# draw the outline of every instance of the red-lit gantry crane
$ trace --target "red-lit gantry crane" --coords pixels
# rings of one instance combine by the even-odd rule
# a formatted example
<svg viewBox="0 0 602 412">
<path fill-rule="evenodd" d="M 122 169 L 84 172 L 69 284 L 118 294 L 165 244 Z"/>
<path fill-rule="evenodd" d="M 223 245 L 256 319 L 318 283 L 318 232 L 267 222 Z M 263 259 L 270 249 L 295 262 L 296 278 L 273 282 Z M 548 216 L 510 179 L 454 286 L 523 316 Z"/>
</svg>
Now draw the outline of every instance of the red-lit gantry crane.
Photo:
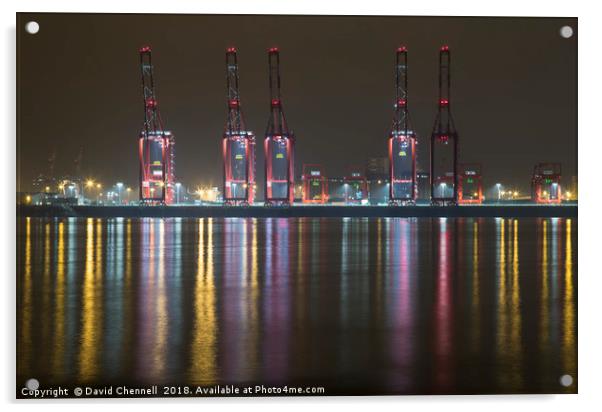
<svg viewBox="0 0 602 412">
<path fill-rule="evenodd" d="M 441 46 L 439 57 L 439 92 L 438 111 L 431 136 L 431 203 L 437 206 L 456 205 L 458 197 L 457 166 L 458 138 L 450 108 L 451 104 L 451 54 L 448 46 Z"/>
<path fill-rule="evenodd" d="M 274 47 L 268 50 L 270 101 L 270 116 L 266 130 L 264 143 L 265 165 L 265 206 L 285 206 L 292 205 L 294 200 L 294 150 L 295 140 L 293 132 L 288 129 L 282 106 L 280 88 L 279 49 Z"/>
<path fill-rule="evenodd" d="M 233 47 L 226 49 L 226 76 L 227 98 L 227 119 L 223 136 L 223 163 L 224 167 L 223 200 L 226 205 L 248 205 L 253 203 L 255 194 L 255 135 L 246 129 L 240 101 L 237 50 Z"/>
<path fill-rule="evenodd" d="M 139 187 L 139 197 L 141 204 L 151 205 L 172 204 L 175 180 L 175 138 L 171 132 L 164 130 L 158 108 L 154 84 L 151 49 L 148 45 L 139 49 L 144 105 L 144 124 L 139 139 L 139 156 L 140 164 Z"/>
<path fill-rule="evenodd" d="M 408 105 L 407 51 L 406 47 L 402 46 L 396 49 L 395 72 L 395 78 L 396 90 L 393 121 L 388 143 L 389 169 L 389 205 L 402 205 L 415 204 L 416 194 L 416 135 L 412 128 L 409 116 Z"/>
<path fill-rule="evenodd" d="M 304 164 L 302 177 L 303 183 L 302 199 L 303 203 L 323 204 L 328 201 L 328 185 L 327 180 L 323 172 L 323 168 L 319 165 L 313 164 Z"/>
<path fill-rule="evenodd" d="M 466 163 L 464 164 L 459 164 L 458 167 L 459 172 L 458 177 L 458 204 L 481 204 L 483 200 L 482 179 L 482 168 L 480 164 L 476 163 Z"/>
<path fill-rule="evenodd" d="M 536 203 L 543 204 L 560 204 L 562 200 L 562 194 L 560 181 L 561 179 L 561 163 L 539 163 L 534 168 L 532 179 L 532 198 Z"/>
</svg>

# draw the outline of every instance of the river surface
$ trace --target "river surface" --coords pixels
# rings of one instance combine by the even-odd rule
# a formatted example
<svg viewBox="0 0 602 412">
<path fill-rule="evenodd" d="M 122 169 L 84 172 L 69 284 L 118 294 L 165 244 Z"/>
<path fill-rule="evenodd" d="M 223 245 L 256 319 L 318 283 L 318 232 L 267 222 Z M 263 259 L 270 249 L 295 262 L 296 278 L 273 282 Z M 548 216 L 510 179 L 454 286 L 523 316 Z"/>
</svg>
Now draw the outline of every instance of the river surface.
<svg viewBox="0 0 602 412">
<path fill-rule="evenodd" d="M 327 394 L 576 393 L 577 385 L 577 219 L 315 218 L 282 219 L 224 218 L 58 219 L 22 218 L 17 221 L 17 394 L 28 378 L 37 378 L 42 386 L 161 385 L 248 385 L 322 387 Z M 559 382 L 562 375 L 572 375 L 573 384 L 565 388 Z"/>
</svg>

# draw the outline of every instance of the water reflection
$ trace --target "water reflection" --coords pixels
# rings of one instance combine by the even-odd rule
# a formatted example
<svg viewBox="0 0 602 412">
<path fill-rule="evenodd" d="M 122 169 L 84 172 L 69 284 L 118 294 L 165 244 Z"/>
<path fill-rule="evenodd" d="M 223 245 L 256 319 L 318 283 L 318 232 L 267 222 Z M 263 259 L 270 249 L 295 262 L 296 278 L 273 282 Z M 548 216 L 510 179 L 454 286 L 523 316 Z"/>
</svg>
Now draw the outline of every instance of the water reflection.
<svg viewBox="0 0 602 412">
<path fill-rule="evenodd" d="M 263 361 L 261 366 L 263 379 L 273 385 L 286 379 L 289 350 L 288 352 L 291 315 L 292 309 L 290 305 L 289 257 L 290 247 L 289 241 L 290 223 L 289 219 L 267 219 L 266 226 L 266 242 L 269 246 L 266 250 L 265 268 L 266 280 L 263 286 L 262 319 L 262 324 L 269 333 L 262 335 L 262 357 Z"/>
<path fill-rule="evenodd" d="M 435 298 L 435 372 L 435 385 L 438 390 L 447 391 L 452 384 L 451 367 L 451 357 L 453 345 L 452 330 L 453 315 L 452 308 L 452 282 L 451 275 L 454 269 L 454 263 L 452 260 L 452 251 L 451 228 L 447 218 L 440 218 L 438 221 L 438 237 L 437 272 Z"/>
<path fill-rule="evenodd" d="M 18 335 L 21 345 L 17 345 L 21 348 L 20 354 L 17 358 L 17 369 L 21 368 L 28 371 L 31 367 L 30 365 L 33 357 L 31 353 L 33 343 L 31 335 L 32 331 L 32 320 L 33 316 L 32 297 L 33 288 L 32 287 L 32 249 L 31 218 L 27 217 L 25 222 L 24 259 L 20 269 L 22 272 L 22 297 L 17 315 L 19 319 L 17 327 L 20 331 Z"/>
<path fill-rule="evenodd" d="M 471 294 L 471 300 L 470 304 L 471 308 L 471 319 L 470 323 L 471 337 L 471 355 L 473 355 L 479 351 L 480 347 L 480 338 L 481 334 L 480 325 L 481 321 L 480 298 L 480 270 L 479 257 L 481 252 L 479 246 L 479 221 L 472 221 L 472 249 Z"/>
<path fill-rule="evenodd" d="M 392 261 L 391 270 L 387 272 L 386 289 L 390 291 L 385 307 L 388 317 L 387 326 L 392 328 L 393 332 L 391 338 L 390 356 L 395 367 L 390 375 L 391 388 L 399 392 L 404 392 L 411 389 L 414 364 L 415 344 L 415 320 L 416 316 L 415 297 L 412 292 L 415 281 L 414 272 L 418 270 L 416 259 L 419 243 L 411 221 L 404 219 L 397 219 L 392 227 L 393 235 L 386 252 L 387 260 Z M 379 219 L 377 227 L 378 249 L 382 243 L 382 219 Z M 377 276 L 376 290 L 380 292 L 384 289 L 377 269 Z M 381 253 L 377 251 L 377 268 L 383 266 Z M 380 304 L 375 307 L 380 308 Z"/>
<path fill-rule="evenodd" d="M 205 219 L 199 219 L 198 223 L 197 268 L 195 279 L 194 310 L 194 320 L 193 337 L 191 343 L 191 359 L 190 382 L 204 384 L 212 384 L 217 380 L 216 362 L 216 331 L 217 325 L 215 309 L 215 291 L 213 265 L 213 220 L 209 218 L 206 224 L 207 228 L 207 233 L 205 242 Z"/>
<path fill-rule="evenodd" d="M 82 326 L 79 356 L 79 379 L 83 382 L 91 382 L 96 375 L 99 355 L 101 350 L 100 346 L 102 327 L 102 287 L 97 287 L 102 276 L 102 254 L 103 250 L 102 233 L 102 222 L 98 220 L 95 227 L 93 218 L 88 218 L 86 224 L 86 235 L 85 266 L 81 297 L 81 322 Z"/>
<path fill-rule="evenodd" d="M 63 370 L 64 352 L 61 347 L 65 340 L 64 336 L 65 330 L 65 267 L 65 239 L 64 222 L 59 222 L 58 228 L 57 245 L 56 247 L 57 251 L 56 273 L 55 300 L 54 304 L 55 322 L 53 344 L 53 352 L 54 358 L 52 363 L 52 367 L 58 374 L 62 374 Z"/>
<path fill-rule="evenodd" d="M 576 326 L 575 321 L 575 309 L 573 275 L 573 266 L 572 231 L 572 219 L 566 219 L 565 244 L 565 268 L 563 310 L 563 339 L 562 346 L 563 362 L 566 373 L 574 376 L 576 369 L 576 360 L 574 355 L 575 347 L 575 330 Z"/>
<path fill-rule="evenodd" d="M 300 384 L 323 384 L 330 393 L 414 393 L 575 392 L 576 387 L 560 388 L 557 379 L 566 372 L 576 378 L 576 219 L 175 219 L 26 219 L 19 221 L 18 252 L 18 380 L 38 376 L 48 383 L 109 383 L 229 384 L 233 383 Z"/>
</svg>

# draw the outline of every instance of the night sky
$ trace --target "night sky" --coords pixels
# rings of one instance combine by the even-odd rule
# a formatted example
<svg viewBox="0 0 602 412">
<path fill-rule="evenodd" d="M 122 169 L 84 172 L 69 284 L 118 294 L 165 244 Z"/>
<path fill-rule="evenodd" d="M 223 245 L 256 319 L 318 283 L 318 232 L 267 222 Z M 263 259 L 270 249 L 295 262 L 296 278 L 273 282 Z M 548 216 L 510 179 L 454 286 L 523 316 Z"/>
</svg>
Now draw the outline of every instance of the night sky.
<svg viewBox="0 0 602 412">
<path fill-rule="evenodd" d="M 48 156 L 56 150 L 55 174 L 74 174 L 74 160 L 83 146 L 83 174 L 109 184 L 122 181 L 135 187 L 138 177 L 137 141 L 143 119 L 138 48 L 143 45 L 152 46 L 158 104 L 166 128 L 176 135 L 176 176 L 187 186 L 211 183 L 222 186 L 221 138 L 226 117 L 225 78 L 225 47 L 234 46 L 238 49 L 241 97 L 247 127 L 258 135 L 257 166 L 258 183 L 263 182 L 262 142 L 269 114 L 267 47 L 280 47 L 283 108 L 297 139 L 296 168 L 299 174 L 302 163 L 322 163 L 328 176 L 343 176 L 347 165 L 364 165 L 367 157 L 386 156 L 386 140 L 392 118 L 394 94 L 394 50 L 403 43 L 409 50 L 409 105 L 412 122 L 418 135 L 421 168 L 428 169 L 428 144 L 437 109 L 438 47 L 449 44 L 452 55 L 452 111 L 459 136 L 459 161 L 482 163 L 485 187 L 500 181 L 527 190 L 535 162 L 562 162 L 565 185 L 577 172 L 577 20 L 572 18 L 485 18 L 286 16 L 38 14 L 18 14 L 18 170 L 22 191 L 30 188 L 33 177 L 48 171 Z M 31 36 L 22 29 L 30 19 L 40 23 L 40 33 Z M 560 37 L 559 28 L 570 24 L 576 33 L 570 40 Z"/>
</svg>

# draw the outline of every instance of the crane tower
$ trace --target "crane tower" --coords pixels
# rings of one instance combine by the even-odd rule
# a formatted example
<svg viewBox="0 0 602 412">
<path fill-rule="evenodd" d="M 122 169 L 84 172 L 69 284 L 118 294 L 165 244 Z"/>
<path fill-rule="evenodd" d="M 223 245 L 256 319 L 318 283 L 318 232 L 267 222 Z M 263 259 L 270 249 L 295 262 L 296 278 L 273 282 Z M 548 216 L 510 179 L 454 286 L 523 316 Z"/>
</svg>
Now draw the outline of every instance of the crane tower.
<svg viewBox="0 0 602 412">
<path fill-rule="evenodd" d="M 159 112 L 154 85 L 151 49 L 148 45 L 139 49 L 144 107 L 144 123 L 139 139 L 139 157 L 140 161 L 139 192 L 140 203 L 148 205 L 172 204 L 175 179 L 175 139 L 172 133 L 164 130 Z"/>
<path fill-rule="evenodd" d="M 441 46 L 439 57 L 439 92 L 438 111 L 431 136 L 431 201 L 433 205 L 456 205 L 458 196 L 457 166 L 458 135 L 456 131 L 450 108 L 451 104 L 451 88 L 450 84 L 451 76 L 451 54 L 448 46 Z"/>
<path fill-rule="evenodd" d="M 407 73 L 407 50 L 404 45 L 396 49 L 395 73 L 396 93 L 394 107 L 394 115 L 388 143 L 389 167 L 389 203 L 393 205 L 414 204 L 417 192 L 416 183 L 416 135 L 412 128 L 409 117 L 407 88 L 408 84 Z"/>
<path fill-rule="evenodd" d="M 223 138 L 223 158 L 224 170 L 223 197 L 225 205 L 248 205 L 253 203 L 255 191 L 255 137 L 253 132 L 246 130 L 240 102 L 237 51 L 233 46 L 226 50 L 226 78 L 228 113 Z"/>
<path fill-rule="evenodd" d="M 293 132 L 288 129 L 282 106 L 280 90 L 279 49 L 274 47 L 268 50 L 270 101 L 270 116 L 266 130 L 264 143 L 265 163 L 265 206 L 285 206 L 292 205 L 294 198 L 294 148 L 295 140 Z"/>
</svg>

